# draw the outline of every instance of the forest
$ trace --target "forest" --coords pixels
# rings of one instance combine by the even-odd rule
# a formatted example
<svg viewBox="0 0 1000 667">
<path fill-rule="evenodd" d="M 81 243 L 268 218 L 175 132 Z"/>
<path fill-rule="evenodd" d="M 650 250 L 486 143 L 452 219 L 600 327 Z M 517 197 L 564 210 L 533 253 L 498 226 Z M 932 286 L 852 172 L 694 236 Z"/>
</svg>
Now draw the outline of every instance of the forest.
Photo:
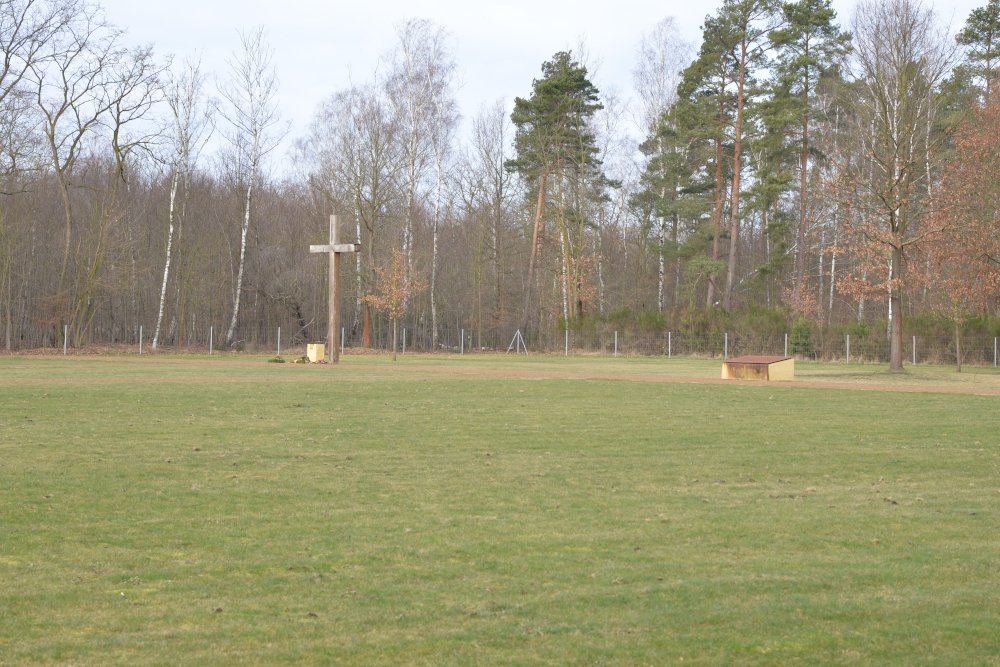
<svg viewBox="0 0 1000 667">
<path fill-rule="evenodd" d="M 154 349 L 220 348 L 271 346 L 280 326 L 287 345 L 324 340 L 327 315 L 327 258 L 309 254 L 309 245 L 326 243 L 331 213 L 340 219 L 340 240 L 361 243 L 361 252 L 344 256 L 342 323 L 353 346 L 386 347 L 397 324 L 406 328 L 411 349 L 451 348 L 463 330 L 478 349 L 504 349 L 518 330 L 537 348 L 561 347 L 564 336 L 602 330 L 715 332 L 742 329 L 870 332 L 889 341 L 891 368 L 904 365 L 904 338 L 916 330 L 951 336 L 1000 334 L 1000 95 L 996 85 L 1000 42 L 1000 0 L 974 10 L 955 33 L 918 0 L 861 0 L 850 17 L 838 17 L 827 0 L 727 0 L 705 19 L 698 44 L 687 43 L 669 18 L 657 21 L 635 46 L 634 95 L 603 94 L 591 80 L 585 54 L 561 50 L 524 76 L 523 94 L 512 100 L 486 100 L 470 119 L 458 115 L 455 48 L 448 28 L 420 18 L 404 21 L 370 79 L 330 92 L 301 136 L 289 137 L 276 103 L 279 82 L 265 28 L 243 32 L 226 72 L 209 72 L 188 54 L 164 54 L 131 42 L 99 5 L 83 0 L 0 0 L 0 330 L 5 351 L 123 344 L 144 336 Z M 295 168 L 276 174 L 268 160 L 291 138 Z"/>
</svg>

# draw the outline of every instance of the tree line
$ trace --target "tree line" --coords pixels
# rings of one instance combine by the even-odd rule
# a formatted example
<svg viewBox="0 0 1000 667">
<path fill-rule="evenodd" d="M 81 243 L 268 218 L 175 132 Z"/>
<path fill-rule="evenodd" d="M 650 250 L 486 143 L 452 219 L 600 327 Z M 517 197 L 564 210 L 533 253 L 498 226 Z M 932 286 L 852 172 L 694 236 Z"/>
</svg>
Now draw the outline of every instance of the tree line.
<svg viewBox="0 0 1000 667">
<path fill-rule="evenodd" d="M 359 344 L 372 345 L 405 318 L 415 344 L 437 349 L 446 333 L 462 328 L 493 342 L 518 330 L 539 340 L 610 321 L 655 329 L 698 327 L 739 312 L 764 312 L 790 323 L 820 327 L 852 322 L 885 325 L 893 367 L 901 367 L 905 318 L 937 316 L 959 336 L 971 319 L 1000 316 L 1000 204 L 994 179 L 1000 110 L 996 79 L 1000 0 L 973 11 L 956 35 L 916 0 L 863 0 L 843 26 L 827 0 L 727 0 L 703 22 L 700 44 L 687 44 L 670 18 L 656 23 L 637 45 L 632 96 L 601 92 L 592 80 L 583 50 L 555 52 L 514 102 L 486 101 L 460 132 L 454 47 L 447 29 L 424 19 L 400 23 L 394 44 L 371 79 L 331 93 L 293 147 L 295 169 L 275 176 L 267 162 L 288 134 L 276 104 L 279 83 L 264 29 L 245 32 L 225 71 L 212 76 L 195 60 L 160 56 L 149 46 L 133 46 L 97 5 L 81 0 L 0 0 L 0 318 L 5 349 L 133 341 L 142 325 L 156 348 L 204 344 L 211 327 L 219 347 L 264 344 L 282 326 L 293 343 L 324 336 L 326 270 L 307 245 L 324 242 L 330 213 L 343 220 L 340 236 L 363 245 L 344 265 L 345 327 Z"/>
</svg>

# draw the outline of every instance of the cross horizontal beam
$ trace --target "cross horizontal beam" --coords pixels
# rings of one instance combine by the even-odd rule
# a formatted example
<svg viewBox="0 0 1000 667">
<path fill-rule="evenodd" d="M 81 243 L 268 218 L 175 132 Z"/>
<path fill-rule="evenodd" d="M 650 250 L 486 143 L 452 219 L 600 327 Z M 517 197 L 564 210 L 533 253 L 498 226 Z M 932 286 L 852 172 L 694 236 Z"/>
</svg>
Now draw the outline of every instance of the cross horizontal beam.
<svg viewBox="0 0 1000 667">
<path fill-rule="evenodd" d="M 345 244 L 310 245 L 310 253 L 327 253 L 331 252 L 338 253 L 343 253 L 360 252 L 361 244 L 359 243 L 349 243 Z"/>
</svg>

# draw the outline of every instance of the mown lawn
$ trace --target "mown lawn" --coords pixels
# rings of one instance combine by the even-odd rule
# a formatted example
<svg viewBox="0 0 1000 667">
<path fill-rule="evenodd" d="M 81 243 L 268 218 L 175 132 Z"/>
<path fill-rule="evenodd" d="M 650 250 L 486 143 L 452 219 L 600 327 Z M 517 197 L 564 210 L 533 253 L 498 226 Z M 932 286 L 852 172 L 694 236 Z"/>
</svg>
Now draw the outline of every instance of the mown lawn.
<svg viewBox="0 0 1000 667">
<path fill-rule="evenodd" d="M 718 378 L 717 361 L 408 357 L 393 365 L 383 358 L 348 357 L 339 368 L 264 363 L 263 357 L 204 358 L 0 358 L 0 664 L 145 665 L 186 664 L 513 665 L 812 664 L 931 665 L 1000 664 L 1000 396 L 936 392 L 934 383 L 996 383 L 995 372 L 956 381 L 944 371 L 914 370 L 902 380 L 873 368 L 842 371 L 844 381 L 921 386 L 926 391 L 862 391 L 846 388 L 650 381 L 652 375 Z M 835 380 L 837 368 L 802 366 L 800 377 Z"/>
</svg>

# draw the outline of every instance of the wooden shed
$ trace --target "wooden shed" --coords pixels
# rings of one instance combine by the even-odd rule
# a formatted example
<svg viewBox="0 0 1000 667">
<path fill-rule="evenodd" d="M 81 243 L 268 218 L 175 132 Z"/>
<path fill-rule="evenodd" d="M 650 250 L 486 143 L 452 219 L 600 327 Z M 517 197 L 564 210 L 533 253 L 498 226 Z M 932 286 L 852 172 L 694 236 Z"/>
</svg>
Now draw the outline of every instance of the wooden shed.
<svg viewBox="0 0 1000 667">
<path fill-rule="evenodd" d="M 736 379 L 778 381 L 790 381 L 794 379 L 794 359 L 790 357 L 778 356 L 757 356 L 752 355 L 733 358 L 725 361 L 722 366 L 722 379 Z"/>
</svg>

